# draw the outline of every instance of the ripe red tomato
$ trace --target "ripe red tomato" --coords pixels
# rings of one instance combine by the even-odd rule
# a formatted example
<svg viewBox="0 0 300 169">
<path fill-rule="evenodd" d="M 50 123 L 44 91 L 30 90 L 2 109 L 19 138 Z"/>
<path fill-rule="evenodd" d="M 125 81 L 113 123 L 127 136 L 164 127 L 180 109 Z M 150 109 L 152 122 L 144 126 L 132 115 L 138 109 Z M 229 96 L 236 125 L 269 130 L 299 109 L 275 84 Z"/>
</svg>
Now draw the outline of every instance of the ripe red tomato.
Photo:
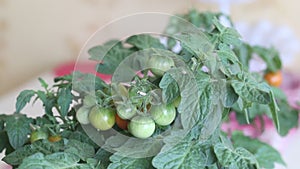
<svg viewBox="0 0 300 169">
<path fill-rule="evenodd" d="M 115 117 L 115 118 L 117 126 L 120 128 L 124 130 L 127 130 L 128 129 L 128 125 L 129 121 L 127 120 L 125 120 L 119 117 L 117 113 Z"/>
</svg>

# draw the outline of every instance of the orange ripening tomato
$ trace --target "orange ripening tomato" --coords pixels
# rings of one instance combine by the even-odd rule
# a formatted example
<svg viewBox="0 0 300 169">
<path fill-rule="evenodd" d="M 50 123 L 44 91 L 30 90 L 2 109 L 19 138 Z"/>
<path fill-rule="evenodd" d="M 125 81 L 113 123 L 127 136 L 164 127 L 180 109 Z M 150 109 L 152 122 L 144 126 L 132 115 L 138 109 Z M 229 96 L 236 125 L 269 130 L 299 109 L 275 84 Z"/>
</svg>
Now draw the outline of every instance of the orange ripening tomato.
<svg viewBox="0 0 300 169">
<path fill-rule="evenodd" d="M 127 128 L 128 126 L 128 120 L 125 120 L 119 117 L 117 113 L 115 117 L 115 118 L 117 126 L 122 129 L 125 130 L 129 129 Z"/>
<path fill-rule="evenodd" d="M 264 78 L 268 83 L 270 85 L 275 87 L 279 87 L 281 84 L 283 79 L 282 72 L 280 71 L 276 71 L 278 72 L 270 72 L 265 74 Z"/>
<path fill-rule="evenodd" d="M 62 139 L 60 135 L 52 135 L 54 136 L 49 136 L 48 139 L 50 142 L 57 142 L 61 140 Z"/>
</svg>

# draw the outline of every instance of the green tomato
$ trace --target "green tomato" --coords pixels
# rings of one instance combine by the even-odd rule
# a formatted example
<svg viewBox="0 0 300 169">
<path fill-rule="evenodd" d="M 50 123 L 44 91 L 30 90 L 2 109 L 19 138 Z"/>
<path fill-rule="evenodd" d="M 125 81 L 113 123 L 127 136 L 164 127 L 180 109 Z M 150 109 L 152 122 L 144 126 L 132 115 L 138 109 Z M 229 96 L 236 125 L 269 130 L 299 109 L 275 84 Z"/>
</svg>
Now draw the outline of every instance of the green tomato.
<svg viewBox="0 0 300 169">
<path fill-rule="evenodd" d="M 152 105 L 150 109 L 150 112 L 156 124 L 163 126 L 165 126 L 171 124 L 174 120 L 176 116 L 176 111 L 174 105 L 170 104 L 169 105 L 163 104 L 159 104 L 161 105 Z"/>
<path fill-rule="evenodd" d="M 126 119 L 130 119 L 136 114 L 137 110 L 136 107 L 131 104 L 125 105 L 121 104 L 123 105 L 118 105 L 117 108 L 117 114 L 118 114 L 120 118 L 124 119 L 128 120 Z"/>
<path fill-rule="evenodd" d="M 104 108 L 97 106 L 96 106 L 92 108 L 89 114 L 89 120 L 93 127 L 94 127 L 97 129 L 104 131 L 109 129 L 112 128 L 115 123 L 115 113 L 112 109 Z"/>
<path fill-rule="evenodd" d="M 83 106 L 81 107 L 77 110 L 76 117 L 79 123 L 84 124 L 85 124 L 85 125 L 90 123 L 89 118 L 89 113 L 90 109 L 87 107 Z"/>
<path fill-rule="evenodd" d="M 154 133 L 155 129 L 155 124 L 153 120 L 148 116 L 135 116 L 130 122 L 128 126 L 128 129 L 132 135 L 138 138 L 140 138 L 144 139 L 149 137 Z"/>
<path fill-rule="evenodd" d="M 175 66 L 173 59 L 169 57 L 165 56 L 164 56 L 154 55 L 156 56 L 151 56 L 151 57 L 148 62 L 148 67 L 151 69 L 152 73 L 158 76 L 163 76 L 164 73 L 171 68 Z"/>
<path fill-rule="evenodd" d="M 43 140 L 48 138 L 48 133 L 45 132 L 41 130 L 36 130 L 32 132 L 30 136 L 30 142 L 32 143 L 38 140 Z"/>
</svg>

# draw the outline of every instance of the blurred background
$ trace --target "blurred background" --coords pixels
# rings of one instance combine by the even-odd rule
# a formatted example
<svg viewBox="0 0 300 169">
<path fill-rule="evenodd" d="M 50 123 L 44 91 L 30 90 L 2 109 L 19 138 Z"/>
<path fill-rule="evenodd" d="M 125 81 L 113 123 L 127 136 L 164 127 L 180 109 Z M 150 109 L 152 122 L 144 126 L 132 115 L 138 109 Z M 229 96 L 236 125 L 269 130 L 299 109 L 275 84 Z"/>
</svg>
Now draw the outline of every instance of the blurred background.
<svg viewBox="0 0 300 169">
<path fill-rule="evenodd" d="M 150 1 L 132 0 L 66 0 L 62 1 L 58 0 L 28 0 L 24 1 L 14 0 L 0 0 L 0 96 L 12 91 L 17 87 L 30 80 L 34 79 L 42 73 L 53 70 L 57 66 L 67 62 L 76 60 L 81 48 L 92 34 L 100 27 L 117 18 L 137 12 L 164 12 L 173 14 L 185 12 L 192 7 L 204 11 L 218 11 L 219 7 L 215 2 L 216 0 L 207 1 L 195 0 L 188 1 L 180 0 L 154 0 Z M 289 28 L 297 40 L 300 36 L 300 22 L 298 17 L 299 11 L 298 7 L 300 4 L 299 0 L 247 0 L 243 3 L 239 0 L 233 0 L 230 10 L 230 14 L 235 22 L 244 22 L 251 25 L 263 20 L 269 21 L 272 25 L 285 26 Z M 291 62 L 285 65 L 285 68 L 294 71 L 299 71 L 300 67 L 296 65 L 300 61 L 299 56 L 296 54 Z"/>
</svg>

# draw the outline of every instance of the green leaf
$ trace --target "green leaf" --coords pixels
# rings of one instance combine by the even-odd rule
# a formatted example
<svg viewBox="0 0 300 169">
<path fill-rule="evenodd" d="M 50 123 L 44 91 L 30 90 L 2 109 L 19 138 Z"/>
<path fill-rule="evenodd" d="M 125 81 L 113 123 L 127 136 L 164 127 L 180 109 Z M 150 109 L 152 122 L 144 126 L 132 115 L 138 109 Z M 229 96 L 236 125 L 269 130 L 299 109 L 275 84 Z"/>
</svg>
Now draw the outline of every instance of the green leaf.
<svg viewBox="0 0 300 169">
<path fill-rule="evenodd" d="M 113 74 L 115 70 L 121 62 L 122 61 L 134 51 L 132 49 L 124 48 L 121 42 L 113 40 L 108 42 L 101 46 L 96 46 L 90 49 L 88 52 L 90 55 L 92 60 L 100 61 L 100 62 L 97 66 L 97 72 L 105 74 Z"/>
<path fill-rule="evenodd" d="M 186 103 L 184 104 L 180 104 L 178 108 L 178 112 L 181 114 L 181 118 L 182 124 L 184 129 L 189 129 L 193 127 L 199 119 L 201 115 L 200 110 L 200 104 L 199 106 L 200 100 L 200 94 L 197 83 L 196 82 L 194 78 L 194 75 L 187 69 L 183 67 L 179 67 L 181 68 L 172 69 L 168 71 L 168 72 L 177 83 L 179 88 L 181 92 L 181 102 Z"/>
<path fill-rule="evenodd" d="M 41 84 L 42 87 L 47 90 L 48 89 L 48 85 L 45 81 L 45 80 L 39 77 L 38 79 Z"/>
<path fill-rule="evenodd" d="M 159 39 L 157 38 L 152 37 L 151 35 L 145 34 L 141 34 L 137 35 L 134 35 L 130 37 L 126 40 L 126 43 L 130 44 L 134 46 L 140 50 L 151 48 L 156 48 L 165 49 L 164 45 L 160 43 Z"/>
<path fill-rule="evenodd" d="M 182 47 L 186 49 L 190 52 L 194 54 L 201 59 L 204 60 L 209 57 L 209 55 L 213 50 L 213 46 L 207 37 L 201 30 L 197 30 L 197 32 L 184 32 L 178 35 L 174 35 L 174 38 L 181 42 Z"/>
<path fill-rule="evenodd" d="M 220 104 L 220 100 L 224 97 L 224 89 L 226 84 L 224 80 L 220 79 L 216 79 L 212 78 L 208 75 L 207 74 L 198 72 L 195 76 L 200 97 L 199 100 L 198 104 L 200 105 L 200 112 L 201 116 L 198 122 L 198 128 L 200 129 L 201 133 L 201 138 L 206 138 L 210 136 L 220 124 L 222 117 L 222 112 L 223 106 L 221 102 Z"/>
<path fill-rule="evenodd" d="M 72 82 L 73 76 L 70 74 L 66 75 L 57 77 L 54 78 L 54 82 L 56 83 L 61 82 Z"/>
<path fill-rule="evenodd" d="M 220 69 L 221 69 L 223 73 L 230 77 L 233 75 L 235 75 L 241 72 L 241 64 L 234 52 L 230 48 L 229 46 L 224 44 L 220 44 L 219 46 L 219 50 L 217 52 L 218 55 L 221 60 L 222 65 Z"/>
<path fill-rule="evenodd" d="M 24 145 L 28 140 L 28 135 L 31 133 L 30 124 L 32 121 L 32 119 L 28 118 L 24 115 L 18 114 L 14 114 L 6 119 L 6 125 L 5 129 L 7 133 L 11 146 L 15 149 L 20 147 Z"/>
<path fill-rule="evenodd" d="M 276 166 L 273 164 L 278 163 L 284 165 L 285 165 L 284 161 L 283 161 L 279 152 L 269 145 L 260 141 L 256 139 L 253 139 L 249 137 L 242 135 L 244 134 L 239 132 L 235 132 L 232 134 L 232 138 L 231 138 L 235 147 L 242 147 L 246 149 L 253 154 L 258 162 L 259 166 L 266 169 L 272 169 Z"/>
<path fill-rule="evenodd" d="M 201 150 L 201 144 L 187 141 L 182 141 L 168 150 L 160 153 L 154 157 L 152 163 L 155 168 L 162 169 L 182 169 L 180 168 L 189 169 L 193 169 L 195 168 L 200 169 L 204 169 L 206 164 L 206 160 L 207 160 L 205 155 Z"/>
<path fill-rule="evenodd" d="M 267 70 L 273 72 L 275 72 L 281 69 L 282 65 L 280 57 L 278 51 L 273 48 L 266 48 L 259 46 L 255 46 L 252 48 L 253 52 L 254 53 L 258 55 L 258 56 L 264 60 L 267 65 Z"/>
<path fill-rule="evenodd" d="M 180 92 L 178 86 L 176 82 L 169 73 L 165 73 L 159 84 L 159 86 L 162 90 L 162 98 L 164 103 L 169 104 L 173 102 L 180 94 Z"/>
<path fill-rule="evenodd" d="M 0 131 L 0 139 L 1 137 L 0 142 L 0 152 L 1 152 L 10 145 L 8 137 L 6 132 L 4 131 Z"/>
<path fill-rule="evenodd" d="M 7 163 L 13 165 L 20 165 L 25 158 L 39 152 L 42 153 L 46 155 L 61 151 L 61 149 L 62 151 L 64 146 L 62 142 L 58 142 L 52 143 L 47 140 L 40 140 L 33 143 L 34 144 L 29 144 L 19 148 L 14 151 L 6 156 L 5 156 L 3 160 Z"/>
<path fill-rule="evenodd" d="M 19 167 L 19 169 L 39 168 L 48 169 L 93 169 L 87 164 L 85 164 L 79 163 L 80 160 L 76 155 L 64 152 L 58 152 L 53 154 L 47 155 L 45 155 L 41 153 L 37 153 L 24 159 L 22 163 Z"/>
<path fill-rule="evenodd" d="M 233 80 L 232 79 L 231 84 L 235 92 L 236 93 L 244 100 L 248 101 L 255 102 L 263 104 L 269 104 L 271 101 L 271 97 L 269 93 L 262 90 L 257 82 L 251 79 L 251 77 L 248 77 L 247 80 L 239 81 L 241 80 Z"/>
<path fill-rule="evenodd" d="M 4 126 L 7 116 L 8 118 L 8 116 L 4 114 L 0 114 L 0 131 L 4 130 L 5 124 Z"/>
<path fill-rule="evenodd" d="M 58 96 L 57 103 L 60 109 L 60 115 L 63 117 L 67 116 L 69 108 L 70 108 L 70 104 L 72 103 L 73 97 L 72 92 L 71 94 L 71 89 L 69 88 L 63 88 L 58 92 Z"/>
<path fill-rule="evenodd" d="M 162 146 L 162 141 L 159 139 L 153 138 L 149 138 L 146 140 L 142 139 L 130 138 L 121 146 L 114 149 L 117 153 L 119 155 L 127 157 L 138 158 L 151 157 L 157 154 L 160 150 Z"/>
<path fill-rule="evenodd" d="M 96 153 L 94 158 L 99 160 L 100 162 L 100 169 L 107 169 L 110 163 L 111 163 L 109 159 L 112 154 L 112 153 L 107 151 L 104 149 L 100 148 Z"/>
<path fill-rule="evenodd" d="M 271 95 L 272 102 L 269 105 L 269 107 L 271 111 L 273 121 L 275 124 L 277 131 L 281 132 L 280 131 L 280 125 L 278 117 L 278 111 L 280 110 L 278 106 L 274 95 L 272 91 L 270 91 Z"/>
<path fill-rule="evenodd" d="M 53 96 L 48 96 L 45 92 L 41 91 L 37 91 L 36 93 L 38 97 L 42 102 L 45 109 L 46 114 L 51 115 L 49 116 L 53 116 L 53 112 L 52 110 L 56 103 L 56 98 L 52 95 Z"/>
<path fill-rule="evenodd" d="M 223 101 L 222 99 L 224 107 L 229 108 L 231 108 L 237 101 L 239 97 L 235 92 L 234 90 L 230 84 L 226 84 L 225 95 L 223 98 Z"/>
<path fill-rule="evenodd" d="M 240 35 L 235 29 L 231 27 L 227 27 L 223 26 L 217 18 L 214 18 L 213 21 L 214 24 L 219 31 L 221 33 L 217 35 L 220 41 L 226 44 L 231 45 L 240 46 L 242 42 L 241 43 L 240 37 L 241 37 Z"/>
<path fill-rule="evenodd" d="M 81 142 L 86 143 L 90 145 L 93 145 L 94 148 L 99 148 L 99 146 L 91 140 L 91 138 L 87 135 L 86 134 L 84 130 L 82 128 L 81 130 L 77 129 L 77 131 L 71 132 L 73 131 L 69 131 L 67 130 L 63 131 L 62 136 L 63 138 L 67 138 L 71 140 L 76 140 Z"/>
<path fill-rule="evenodd" d="M 96 76 L 93 74 L 84 74 L 80 72 L 74 72 L 73 75 L 73 82 L 72 80 L 73 86 L 73 90 L 74 90 L 80 93 L 89 93 L 94 92 L 98 90 L 102 90 L 108 86 L 102 79 L 97 76 Z"/>
<path fill-rule="evenodd" d="M 278 100 L 279 100 L 287 102 L 287 97 L 283 90 L 277 87 L 275 87 L 271 86 L 271 89 L 277 101 Z"/>
<path fill-rule="evenodd" d="M 126 157 L 115 154 L 111 156 L 110 159 L 112 163 L 108 166 L 108 169 L 131 169 L 129 168 L 136 169 L 154 169 L 151 164 L 151 159 L 153 158 L 134 158 Z"/>
<path fill-rule="evenodd" d="M 107 169 L 107 165 L 106 167 L 102 165 L 102 163 L 98 160 L 94 158 L 88 158 L 86 161 L 86 162 L 91 168 L 96 169 Z"/>
<path fill-rule="evenodd" d="M 18 95 L 16 103 L 16 112 L 18 113 L 24 108 L 26 104 L 30 102 L 31 98 L 35 95 L 35 92 L 32 90 L 25 90 L 23 91 Z"/>
<path fill-rule="evenodd" d="M 280 129 L 279 134 L 282 136 L 286 136 L 292 128 L 294 128 L 298 127 L 299 123 L 299 113 L 297 109 L 293 109 L 286 100 L 278 100 L 277 98 L 277 103 L 279 108 L 280 106 L 280 110 L 278 113 L 278 120 L 280 124 Z"/>
<path fill-rule="evenodd" d="M 239 33 L 238 34 L 237 30 L 234 29 L 229 27 L 230 28 L 226 28 L 224 32 L 222 33 L 221 40 L 223 42 L 230 45 L 240 46 L 242 42 L 241 43 L 240 37 L 241 37 Z"/>
<path fill-rule="evenodd" d="M 82 142 L 75 140 L 69 140 L 65 148 L 64 152 L 72 153 L 78 156 L 81 160 L 86 161 L 87 158 L 91 158 L 94 157 L 95 153 L 94 147 L 91 145 L 87 143 Z"/>
<path fill-rule="evenodd" d="M 214 146 L 214 151 L 217 157 L 220 164 L 224 167 L 234 167 L 239 169 L 241 168 L 245 169 L 249 169 L 253 168 L 250 166 L 256 165 L 257 168 L 260 168 L 259 167 L 255 158 L 249 151 L 241 147 L 238 147 L 234 150 L 226 146 L 221 143 L 219 143 Z"/>
<path fill-rule="evenodd" d="M 216 130 L 217 130 L 221 123 L 222 118 L 223 108 L 220 102 L 219 104 L 213 105 L 209 111 L 209 112 L 203 120 L 199 122 L 199 124 L 201 128 L 201 133 L 200 138 L 205 139 L 206 139 L 212 135 L 215 131 Z"/>
<path fill-rule="evenodd" d="M 102 61 L 105 55 L 107 55 L 108 51 L 112 49 L 112 48 L 118 46 L 119 48 L 121 44 L 119 40 L 111 40 L 105 43 L 101 46 L 96 46 L 89 49 L 88 52 L 90 56 L 90 59 L 96 61 Z"/>
<path fill-rule="evenodd" d="M 240 62 L 247 68 L 249 67 L 249 63 L 252 57 L 251 54 L 252 56 L 252 47 L 248 44 L 244 42 L 242 42 L 242 44 L 238 47 L 233 49 L 236 55 L 239 59 Z"/>
</svg>

